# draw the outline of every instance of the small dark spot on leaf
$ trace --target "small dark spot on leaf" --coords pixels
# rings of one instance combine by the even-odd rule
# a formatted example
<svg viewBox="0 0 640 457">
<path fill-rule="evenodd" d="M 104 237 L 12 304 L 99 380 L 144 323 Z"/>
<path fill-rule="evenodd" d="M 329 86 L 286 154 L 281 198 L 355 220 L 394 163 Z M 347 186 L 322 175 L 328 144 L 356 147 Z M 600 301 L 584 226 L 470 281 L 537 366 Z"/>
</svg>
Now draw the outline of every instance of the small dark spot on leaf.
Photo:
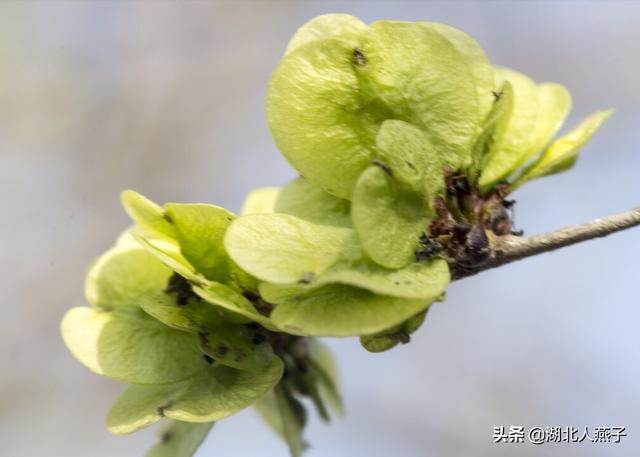
<svg viewBox="0 0 640 457">
<path fill-rule="evenodd" d="M 161 435 L 161 443 L 164 445 L 168 444 L 171 441 L 172 437 L 172 433 L 167 431 Z"/>
<path fill-rule="evenodd" d="M 215 353 L 219 356 L 223 357 L 227 355 L 229 350 L 229 348 L 223 345 L 219 345 L 215 350 Z"/>
<path fill-rule="evenodd" d="M 359 66 L 361 67 L 366 65 L 367 61 L 366 57 L 362 51 L 357 47 L 355 49 L 354 47 L 353 57 L 353 61 L 354 65 Z"/>
<path fill-rule="evenodd" d="M 410 168 L 414 170 L 416 169 L 413 163 L 409 161 L 406 161 L 406 163 Z"/>
<path fill-rule="evenodd" d="M 207 348 L 209 347 L 208 334 L 207 332 L 199 332 L 198 335 L 200 339 L 200 341 L 203 347 Z"/>
<path fill-rule="evenodd" d="M 167 286 L 164 290 L 165 293 L 176 293 L 176 304 L 180 306 L 187 305 L 190 298 L 198 298 L 192 290 L 191 285 L 187 279 L 183 277 L 176 273 L 174 273 L 169 279 Z"/>
<path fill-rule="evenodd" d="M 499 101 L 504 94 L 504 92 L 502 91 L 492 91 L 493 97 L 494 95 L 495 101 Z"/>
<path fill-rule="evenodd" d="M 246 353 L 241 349 L 236 349 L 235 352 L 235 361 L 238 362 L 242 361 L 246 356 Z"/>
<path fill-rule="evenodd" d="M 214 359 L 208 355 L 205 354 L 204 353 L 203 358 L 208 364 L 212 364 L 214 363 Z"/>
<path fill-rule="evenodd" d="M 298 283 L 303 284 L 310 284 L 313 280 L 315 276 L 316 275 L 312 272 L 308 272 L 304 274 L 303 278 L 301 278 L 298 282 Z"/>
<path fill-rule="evenodd" d="M 166 403 L 167 404 L 162 405 L 157 408 L 157 414 L 164 418 L 166 409 L 170 408 L 173 404 L 173 401 L 171 400 Z"/>
<path fill-rule="evenodd" d="M 173 221 L 171 217 L 168 213 L 164 212 L 162 216 L 164 220 L 165 220 L 170 223 L 173 223 Z"/>
<path fill-rule="evenodd" d="M 381 168 L 387 175 L 392 176 L 393 176 L 393 174 L 391 168 L 385 163 L 377 159 L 373 159 L 375 160 L 372 160 L 372 164 Z"/>
</svg>

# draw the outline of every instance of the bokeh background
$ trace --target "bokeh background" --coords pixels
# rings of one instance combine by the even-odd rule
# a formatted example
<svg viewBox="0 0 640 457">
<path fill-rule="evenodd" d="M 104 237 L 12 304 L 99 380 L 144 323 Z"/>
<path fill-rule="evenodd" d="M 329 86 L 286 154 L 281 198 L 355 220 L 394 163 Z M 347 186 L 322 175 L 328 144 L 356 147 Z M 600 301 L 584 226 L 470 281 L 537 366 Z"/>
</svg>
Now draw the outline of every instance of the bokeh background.
<svg viewBox="0 0 640 457">
<path fill-rule="evenodd" d="M 294 29 L 318 13 L 349 12 L 368 22 L 383 18 L 442 21 L 471 33 L 485 48 L 492 61 L 524 71 L 538 79 L 565 83 L 575 98 L 569 126 L 593 110 L 615 106 L 617 113 L 592 142 L 571 173 L 534 182 L 517 192 L 517 226 L 532 234 L 640 205 L 640 2 L 425 2 L 237 1 L 199 2 L 0 2 L 0 215 L 2 317 L 0 323 L 0 439 L 2 456 L 140 456 L 155 440 L 153 429 L 126 438 L 110 436 L 104 427 L 105 412 L 123 385 L 90 374 L 66 352 L 59 335 L 59 321 L 67 308 L 83 303 L 83 277 L 87 264 L 110 244 L 128 223 L 117 198 L 122 189 L 133 188 L 158 201 L 213 202 L 238 211 L 246 191 L 258 186 L 283 184 L 295 175 L 275 148 L 265 123 L 264 102 L 268 79 Z M 352 339 L 329 341 L 338 354 L 347 406 L 346 418 L 327 427 L 313 419 L 307 433 L 312 445 L 308 457 L 341 456 L 640 456 L 640 303 L 638 289 L 640 262 L 640 229 L 631 231 L 518 263 L 452 285 L 446 303 L 436 304 L 411 344 L 381 355 L 368 354 Z M 217 425 L 198 456 L 285 456 L 287 450 L 250 410 Z M 498 426 L 626 426 L 628 435 L 620 444 L 492 444 L 492 428 Z"/>
</svg>

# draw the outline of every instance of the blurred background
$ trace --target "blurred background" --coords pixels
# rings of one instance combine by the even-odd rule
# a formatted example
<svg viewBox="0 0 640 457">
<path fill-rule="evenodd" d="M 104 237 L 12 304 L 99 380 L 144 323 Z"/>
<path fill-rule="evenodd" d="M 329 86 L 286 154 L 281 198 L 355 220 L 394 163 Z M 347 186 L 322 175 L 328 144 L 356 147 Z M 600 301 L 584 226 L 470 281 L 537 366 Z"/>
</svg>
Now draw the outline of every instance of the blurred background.
<svg viewBox="0 0 640 457">
<path fill-rule="evenodd" d="M 254 187 L 283 184 L 296 175 L 275 148 L 265 123 L 264 108 L 267 82 L 292 33 L 307 20 L 321 13 L 348 12 L 368 22 L 380 19 L 444 21 L 468 32 L 481 43 L 494 63 L 514 67 L 537 79 L 565 83 L 575 98 L 569 126 L 595 109 L 615 107 L 618 112 L 585 150 L 575 169 L 568 174 L 537 181 L 517 192 L 517 226 L 531 235 L 640 205 L 640 2 L 429 2 L 237 1 L 199 2 L 0 2 L 0 175 L 3 313 L 0 323 L 0 440 L 3 456 L 141 456 L 155 441 L 154 428 L 126 438 L 110 436 L 104 426 L 105 414 L 123 385 L 91 374 L 70 356 L 60 340 L 59 322 L 66 309 L 83 303 L 83 277 L 90 260 L 109 247 L 128 221 L 119 205 L 119 191 L 132 187 L 157 201 L 212 202 L 238 211 L 245 193 Z M 332 340 L 342 372 L 347 417 L 326 427 L 314 419 L 308 429 L 309 457 L 342 456 L 640 456 L 640 303 L 637 283 L 640 266 L 640 228 L 501 268 L 452 285 L 446 303 L 436 304 L 411 344 L 381 355 L 365 353 L 356 339 Z M 249 410 L 218 424 L 197 455 L 202 456 L 286 456 L 286 448 Z M 627 427 L 621 444 L 493 444 L 493 426 Z"/>
</svg>

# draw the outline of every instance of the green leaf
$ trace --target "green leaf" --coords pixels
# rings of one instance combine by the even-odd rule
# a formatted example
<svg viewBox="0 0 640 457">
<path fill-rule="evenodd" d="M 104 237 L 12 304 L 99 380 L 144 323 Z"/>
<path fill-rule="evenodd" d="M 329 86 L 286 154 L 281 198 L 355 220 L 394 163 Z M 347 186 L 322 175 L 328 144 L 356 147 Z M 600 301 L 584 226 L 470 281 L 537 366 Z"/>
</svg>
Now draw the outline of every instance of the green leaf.
<svg viewBox="0 0 640 457">
<path fill-rule="evenodd" d="M 176 420 L 199 423 L 219 421 L 253 404 L 275 386 L 282 376 L 283 368 L 282 361 L 276 357 L 267 369 L 252 371 L 239 370 L 216 364 L 207 366 L 197 374 L 189 379 L 176 383 L 157 385 L 132 385 L 125 390 L 115 402 L 107 418 L 107 428 L 114 434 L 128 434 L 153 424 L 165 416 Z"/>
<path fill-rule="evenodd" d="M 397 324 L 426 309 L 430 303 L 439 298 L 446 288 L 448 281 L 448 274 L 439 287 L 432 290 L 433 299 L 407 299 L 378 295 L 362 289 L 339 284 L 332 284 L 308 291 L 302 286 L 285 286 L 266 283 L 261 284 L 260 293 L 267 301 L 278 304 L 270 316 L 274 324 L 288 333 L 305 336 L 355 336 L 376 333 Z"/>
<path fill-rule="evenodd" d="M 538 117 L 538 88 L 532 80 L 521 73 L 505 68 L 498 68 L 495 73 L 499 84 L 507 80 L 513 88 L 513 97 L 506 100 L 512 105 L 505 108 L 509 111 L 499 119 L 495 129 L 492 148 L 484 158 L 479 183 L 482 192 L 486 192 L 508 177 L 529 159 L 536 140 L 536 125 Z"/>
<path fill-rule="evenodd" d="M 337 38 L 349 42 L 357 42 L 358 35 L 366 28 L 365 24 L 357 18 L 353 16 L 345 14 L 326 14 L 314 18 L 303 25 L 292 37 L 288 45 L 285 55 L 309 43 L 325 38 Z"/>
<path fill-rule="evenodd" d="M 180 246 L 173 240 L 158 238 L 148 238 L 144 231 L 133 230 L 133 234 L 141 246 L 172 270 L 189 281 L 197 285 L 206 286 L 209 282 L 206 278 L 197 272 L 193 266 L 182 254 L 180 250 Z"/>
<path fill-rule="evenodd" d="M 566 88 L 560 84 L 552 83 L 545 83 L 537 85 L 538 93 L 538 114 L 535 131 L 535 138 L 528 157 L 525 162 L 538 153 L 549 144 L 555 135 L 562 126 L 567 115 L 571 109 L 572 101 L 571 96 Z"/>
<path fill-rule="evenodd" d="M 85 295 L 88 301 L 96 306 L 112 308 L 125 307 L 138 307 L 141 295 L 164 289 L 171 274 L 171 270 L 140 246 L 127 243 L 113 248 L 104 253 L 91 267 L 87 275 L 85 283 Z"/>
<path fill-rule="evenodd" d="M 205 363 L 194 336 L 167 327 L 139 309 L 127 308 L 117 308 L 110 310 L 87 307 L 76 307 L 68 311 L 62 321 L 62 334 L 65 344 L 77 359 L 95 373 L 128 382 L 143 384 L 153 384 L 179 381 L 189 377 L 202 368 Z"/>
<path fill-rule="evenodd" d="M 203 302 L 197 298 L 189 298 L 187 302 L 183 304 L 177 304 L 176 297 L 165 292 L 159 291 L 145 296 L 140 300 L 140 307 L 148 314 L 168 326 L 174 329 L 196 334 L 204 331 L 208 328 L 220 326 L 225 324 L 224 315 L 219 307 L 212 306 L 211 304 Z"/>
<path fill-rule="evenodd" d="M 446 162 L 446 158 L 441 157 L 421 130 L 405 122 L 397 120 L 389 120 L 382 123 L 376 142 L 378 148 L 379 158 L 388 168 L 393 178 L 404 185 L 410 190 L 420 194 L 425 206 L 431 210 L 436 196 L 444 194 L 445 187 L 443 167 Z"/>
<path fill-rule="evenodd" d="M 275 205 L 280 193 L 280 188 L 276 187 L 265 187 L 263 188 L 255 189 L 248 194 L 242 206 L 241 214 L 254 214 L 273 213 Z"/>
<path fill-rule="evenodd" d="M 388 269 L 375 264 L 364 257 L 353 261 L 342 261 L 304 287 L 311 289 L 334 283 L 354 286 L 377 294 L 400 298 L 417 299 L 432 299 L 434 290 L 439 290 L 449 282 L 450 273 L 446 260 L 436 258 L 426 261 L 412 263 L 400 269 Z"/>
<path fill-rule="evenodd" d="M 289 214 L 316 224 L 337 226 L 338 227 L 351 227 L 350 208 L 349 201 L 334 196 L 325 192 L 320 188 L 310 183 L 303 176 L 295 179 L 285 186 L 280 193 L 275 206 L 275 212 L 280 213 Z"/>
<path fill-rule="evenodd" d="M 225 285 L 214 282 L 205 287 L 193 286 L 193 291 L 204 300 L 208 302 L 219 306 L 226 310 L 238 315 L 243 319 L 232 321 L 236 323 L 244 323 L 252 321 L 256 322 L 270 330 L 277 331 L 278 329 L 274 325 L 269 318 L 259 313 L 251 302 L 245 296 Z"/>
<path fill-rule="evenodd" d="M 514 190 L 526 182 L 533 179 L 561 172 L 573 166 L 577 159 L 578 152 L 591 138 L 606 120 L 613 114 L 613 110 L 605 110 L 596 112 L 583 121 L 570 132 L 552 143 L 537 160 L 524 170 L 511 187 Z"/>
<path fill-rule="evenodd" d="M 519 153 L 518 165 L 514 169 L 527 162 L 550 142 L 552 138 L 562 125 L 571 107 L 571 98 L 568 92 L 563 86 L 553 83 L 544 83 L 537 86 L 538 112 L 530 145 L 523 144 Z M 474 177 L 484 157 L 491 153 L 496 142 L 496 135 L 500 133 L 500 128 L 508 122 L 513 111 L 514 95 L 513 88 L 509 82 L 505 81 L 502 89 L 493 109 L 485 121 L 485 128 L 474 147 L 474 163 L 476 168 L 471 172 Z"/>
<path fill-rule="evenodd" d="M 165 205 L 166 213 L 175 228 L 176 236 L 182 254 L 189 263 L 200 273 L 209 279 L 219 281 L 224 281 L 228 279 L 229 275 L 228 257 L 224 248 L 223 241 L 226 230 L 234 218 L 234 214 L 220 207 L 204 204 L 180 204 L 170 203 Z"/>
<path fill-rule="evenodd" d="M 319 375 L 318 382 L 318 389 L 321 397 L 331 408 L 337 415 L 344 416 L 344 408 L 342 398 L 339 391 L 339 383 L 337 366 L 332 354 L 327 346 L 314 338 L 308 338 L 308 349 L 309 361 Z"/>
<path fill-rule="evenodd" d="M 261 398 L 253 405 L 256 411 L 268 426 L 281 438 L 285 440 L 283 425 L 282 420 L 274 391 L 271 391 Z"/>
<path fill-rule="evenodd" d="M 478 126 L 491 109 L 493 105 L 494 98 L 492 92 L 495 87 L 494 74 L 493 69 L 483 49 L 474 39 L 464 32 L 446 24 L 430 22 L 422 22 L 420 23 L 435 30 L 444 36 L 455 48 L 461 55 L 469 70 L 475 82 L 476 98 L 478 111 L 477 120 Z"/>
<path fill-rule="evenodd" d="M 372 166 L 362 174 L 358 181 L 353 197 L 351 211 L 354 226 L 363 249 L 376 263 L 388 268 L 400 268 L 415 260 L 415 250 L 418 246 L 421 234 L 427 231 L 430 220 L 428 207 L 421 194 L 403 188 L 380 167 Z"/>
<path fill-rule="evenodd" d="M 496 140 L 497 134 L 502 134 L 502 130 L 509 121 L 513 108 L 514 100 L 513 86 L 508 81 L 504 81 L 495 98 L 492 108 L 484 119 L 481 131 L 476 140 L 472 148 L 472 161 L 469 173 L 470 180 L 475 183 L 481 170 L 489 155 L 493 150 Z"/>
<path fill-rule="evenodd" d="M 325 38 L 313 41 L 287 54 L 278 65 L 270 81 L 267 104 L 267 114 L 269 126 L 277 146 L 288 161 L 306 178 L 313 184 L 338 197 L 349 199 L 358 176 L 370 163 L 377 127 L 382 120 L 391 116 L 388 112 L 365 104 L 360 94 L 358 77 L 355 70 L 353 44 L 333 38 Z"/>
<path fill-rule="evenodd" d="M 225 239 L 225 246 L 230 256 L 241 268 L 260 279 L 276 283 L 294 283 L 320 274 L 325 271 L 351 246 L 358 246 L 353 230 L 342 228 L 313 224 L 293 216 L 282 214 L 264 214 L 260 215 L 246 215 L 235 220 L 228 230 Z"/>
<path fill-rule="evenodd" d="M 421 326 L 425 319 L 427 311 L 423 311 L 400 324 L 375 334 L 369 335 L 364 335 L 360 337 L 360 341 L 363 347 L 369 351 L 374 353 L 387 351 L 401 343 L 405 344 L 409 342 L 411 333 L 412 334 Z"/>
<path fill-rule="evenodd" d="M 283 387 L 282 383 L 274 391 L 277 405 L 280 416 L 281 429 L 282 431 L 281 435 L 285 440 L 289 448 L 291 457 L 300 457 L 306 446 L 302 436 L 306 420 L 306 412 L 304 406 Z"/>
<path fill-rule="evenodd" d="M 221 309 L 198 299 L 192 299 L 183 305 L 176 305 L 174 298 L 165 293 L 160 292 L 155 294 L 146 296 L 142 303 L 142 308 L 149 314 L 171 328 L 197 334 L 201 350 L 219 363 L 238 369 L 246 369 L 250 370 L 264 367 L 270 364 L 273 354 L 271 347 L 263 338 L 258 336 L 257 331 L 243 325 L 234 324 L 226 321 Z"/>
<path fill-rule="evenodd" d="M 146 457 L 192 457 L 196 452 L 210 431 L 214 424 L 213 422 L 205 423 L 190 423 L 178 421 L 171 421 L 169 425 L 162 430 L 160 434 L 160 442 L 153 447 L 146 455 Z"/>
<path fill-rule="evenodd" d="M 140 247 L 140 245 L 132 233 L 134 227 L 130 227 L 122 232 L 118 237 L 115 244 L 115 247 L 123 248 Z"/>
<path fill-rule="evenodd" d="M 124 208 L 127 213 L 136 223 L 139 226 L 154 237 L 175 239 L 175 232 L 173 227 L 166 218 L 162 208 L 150 200 L 138 193 L 131 190 L 127 190 L 121 193 L 121 201 Z"/>
<path fill-rule="evenodd" d="M 381 105 L 390 112 L 384 119 L 401 119 L 423 129 L 436 149 L 441 151 L 447 162 L 456 168 L 470 162 L 469 150 L 479 124 L 476 85 L 465 58 L 441 32 L 419 23 L 395 21 L 377 21 L 369 26 L 361 36 L 360 49 L 366 59 L 366 64 L 356 68 L 360 79 L 362 98 L 376 106 Z"/>
</svg>

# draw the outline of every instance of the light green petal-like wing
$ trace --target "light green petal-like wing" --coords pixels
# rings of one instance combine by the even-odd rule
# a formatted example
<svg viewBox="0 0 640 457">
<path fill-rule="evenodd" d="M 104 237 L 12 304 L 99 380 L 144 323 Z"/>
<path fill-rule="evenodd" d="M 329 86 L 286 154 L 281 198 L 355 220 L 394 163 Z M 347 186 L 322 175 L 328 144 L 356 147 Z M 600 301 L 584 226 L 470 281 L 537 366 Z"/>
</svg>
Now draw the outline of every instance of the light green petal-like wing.
<svg viewBox="0 0 640 457">
<path fill-rule="evenodd" d="M 426 261 L 412 263 L 400 269 L 388 269 L 380 266 L 367 259 L 362 258 L 354 261 L 347 261 L 339 263 L 333 268 L 312 281 L 306 287 L 315 288 L 334 283 L 354 286 L 381 295 L 400 298 L 429 300 L 433 298 L 433 290 L 440 290 L 443 283 L 448 282 L 450 277 L 448 264 L 445 260 L 437 258 Z"/>
<path fill-rule="evenodd" d="M 174 297 L 162 292 L 144 297 L 142 304 L 143 310 L 169 327 L 191 333 L 196 334 L 202 352 L 210 356 L 217 362 L 237 369 L 250 370 L 263 368 L 271 363 L 273 352 L 271 346 L 262 338 L 256 340 L 257 332 L 248 326 L 235 324 L 226 321 L 221 309 L 201 300 L 193 299 L 182 305 L 176 305 Z"/>
<path fill-rule="evenodd" d="M 126 244 L 112 248 L 98 258 L 90 268 L 85 281 L 85 295 L 88 301 L 94 305 L 106 308 L 129 307 L 138 307 L 140 296 L 164 289 L 172 271 L 139 245 Z"/>
<path fill-rule="evenodd" d="M 193 287 L 193 291 L 204 300 L 210 303 L 221 307 L 226 310 L 238 315 L 242 318 L 247 319 L 247 322 L 241 319 L 233 321 L 236 323 L 244 323 L 254 321 L 266 328 L 274 331 L 278 330 L 270 320 L 269 318 L 259 313 L 249 300 L 245 296 L 225 285 L 213 282 L 205 287 L 201 287 L 197 286 Z"/>
<path fill-rule="evenodd" d="M 468 172 L 470 180 L 473 184 L 478 179 L 478 175 L 487 159 L 492 152 L 499 134 L 501 134 L 504 127 L 508 122 L 513 110 L 514 103 L 514 99 L 513 87 L 508 81 L 504 81 L 501 87 L 498 91 L 491 109 L 483 121 L 481 131 L 473 144 L 471 165 Z"/>
<path fill-rule="evenodd" d="M 328 269 L 350 246 L 358 246 L 352 229 L 313 224 L 293 216 L 282 214 L 244 215 L 235 220 L 227 232 L 225 239 L 225 246 L 232 259 L 243 269 L 259 279 L 276 283 L 294 283 L 320 274 Z"/>
<path fill-rule="evenodd" d="M 161 238 L 175 239 L 175 232 L 173 227 L 166 218 L 163 209 L 158 205 L 135 191 L 127 190 L 121 193 L 121 201 L 124 208 L 127 213 L 134 221 L 134 222 L 151 236 Z"/>
<path fill-rule="evenodd" d="M 267 369 L 252 371 L 239 370 L 215 364 L 207 367 L 198 374 L 187 380 L 177 383 L 158 385 L 133 385 L 126 389 L 115 402 L 107 418 L 107 428 L 116 435 L 131 433 L 150 425 L 165 417 L 187 422 L 202 423 L 221 420 L 253 404 L 273 388 L 281 378 L 283 371 L 283 363 L 277 356 Z"/>
<path fill-rule="evenodd" d="M 139 309 L 118 308 L 110 311 L 92 307 L 76 307 L 68 311 L 63 319 L 61 327 L 64 342 L 73 355 L 93 372 L 119 380 L 142 384 L 153 384 L 173 382 L 188 378 L 201 369 L 205 362 L 202 357 L 202 352 L 198 349 L 197 340 L 193 335 L 171 329 L 156 320 Z"/>
<path fill-rule="evenodd" d="M 316 224 L 337 226 L 340 227 L 351 227 L 350 210 L 350 204 L 348 200 L 342 199 L 329 194 L 318 187 L 310 183 L 304 178 L 298 177 L 287 184 L 280 193 L 275 206 L 275 212 L 289 214 Z"/>
<path fill-rule="evenodd" d="M 338 284 L 333 284 L 308 291 L 299 286 L 285 286 L 263 283 L 260 288 L 261 295 L 268 301 L 277 305 L 271 316 L 273 322 L 288 333 L 306 336 L 353 336 L 376 333 L 397 324 L 422 311 L 443 293 L 449 280 L 443 282 L 440 289 L 432 291 L 434 295 L 433 300 L 396 298 L 375 294 L 365 290 Z"/>
<path fill-rule="evenodd" d="M 341 395 L 339 391 L 339 381 L 337 365 L 333 356 L 327 345 L 314 338 L 309 338 L 308 342 L 309 360 L 319 374 L 318 390 L 323 401 L 327 403 L 336 414 L 340 416 L 344 416 L 344 407 Z"/>
<path fill-rule="evenodd" d="M 222 207 L 205 204 L 185 204 L 167 203 L 165 207 L 166 214 L 175 228 L 176 236 L 182 255 L 195 269 L 199 273 L 212 280 L 221 281 L 228 281 L 229 273 L 228 257 L 224 248 L 223 241 L 226 230 L 236 216 Z"/>
<path fill-rule="evenodd" d="M 205 423 L 190 423 L 178 421 L 171 421 L 169 425 L 162 430 L 160 434 L 160 440 L 144 457 L 192 457 L 196 452 L 209 433 L 214 424 L 213 422 Z"/>
<path fill-rule="evenodd" d="M 482 192 L 486 192 L 508 177 L 527 161 L 536 142 L 536 125 L 538 117 L 538 89 L 535 83 L 528 77 L 518 72 L 504 68 L 496 68 L 496 80 L 501 85 L 505 80 L 510 83 L 513 89 L 512 105 L 507 115 L 501 117 L 496 126 L 491 149 L 484 157 L 479 183 Z"/>
<path fill-rule="evenodd" d="M 285 390 L 284 386 L 280 385 L 274 391 L 277 406 L 280 418 L 281 434 L 288 446 L 291 457 L 301 457 L 306 446 L 303 437 L 303 432 L 306 421 L 306 412 L 303 405 L 295 398 Z"/>
<path fill-rule="evenodd" d="M 376 107 L 380 105 L 391 112 L 384 119 L 402 119 L 423 129 L 434 146 L 441 151 L 447 162 L 455 168 L 466 165 L 470 159 L 470 146 L 478 130 L 478 114 L 476 84 L 465 60 L 452 43 L 439 32 L 420 23 L 393 21 L 377 21 L 370 25 L 361 36 L 360 50 L 366 59 L 366 64 L 357 67 L 363 97 Z"/>
<path fill-rule="evenodd" d="M 286 55 L 303 46 L 314 41 L 325 38 L 335 38 L 343 40 L 347 42 L 353 42 L 357 43 L 357 37 L 367 26 L 359 19 L 353 16 L 346 14 L 327 14 L 316 17 L 309 21 L 299 28 L 290 40 L 287 48 L 285 54 Z"/>
<path fill-rule="evenodd" d="M 281 190 L 279 187 L 266 187 L 262 188 L 259 188 L 252 191 L 248 194 L 242 206 L 241 214 L 256 214 L 273 213 Z"/>
<path fill-rule="evenodd" d="M 421 234 L 427 230 L 430 219 L 429 210 L 421 194 L 401 187 L 379 166 L 372 166 L 360 176 L 353 195 L 351 210 L 352 221 L 363 249 L 376 263 L 388 268 L 402 268 L 415 260 L 415 250 L 418 246 Z"/>
<path fill-rule="evenodd" d="M 596 112 L 583 121 L 570 132 L 552 143 L 538 159 L 523 171 L 512 186 L 512 190 L 514 190 L 526 182 L 533 179 L 558 173 L 566 170 L 574 165 L 580 150 L 591 138 L 608 118 L 613 114 L 613 110 L 605 110 Z"/>
<path fill-rule="evenodd" d="M 375 353 L 389 350 L 401 343 L 408 343 L 410 339 L 410 335 L 416 331 L 421 326 L 425 319 L 428 310 L 420 313 L 412 317 L 400 324 L 375 334 L 369 335 L 364 335 L 360 337 L 360 341 L 363 347 L 367 350 Z"/>
<path fill-rule="evenodd" d="M 558 131 L 562 126 L 571 108 L 572 102 L 571 95 L 565 87 L 556 83 L 543 83 L 538 85 L 538 107 L 539 113 L 537 119 L 535 131 L 535 139 L 530 151 L 530 156 L 526 158 L 525 162 L 538 153 L 548 145 Z"/>
<path fill-rule="evenodd" d="M 434 29 L 446 37 L 462 56 L 475 82 L 478 112 L 477 120 L 478 126 L 491 109 L 493 105 L 494 98 L 492 92 L 496 88 L 495 84 L 493 68 L 489 60 L 481 46 L 470 36 L 464 32 L 446 24 L 430 22 L 424 22 L 423 24 Z"/>
<path fill-rule="evenodd" d="M 378 157 L 387 167 L 393 179 L 403 184 L 413 191 L 421 195 L 425 206 L 431 211 L 436 196 L 444 194 L 445 185 L 443 167 L 446 163 L 446 157 L 442 157 L 429 141 L 424 133 L 416 127 L 403 121 L 395 120 L 388 120 L 382 124 L 376 140 L 378 151 Z"/>
<path fill-rule="evenodd" d="M 365 105 L 361 97 L 359 83 L 355 70 L 353 45 L 337 39 L 327 38 L 313 41 L 295 50 L 283 58 L 274 72 L 269 85 L 267 105 L 267 116 L 270 130 L 279 149 L 292 166 L 313 184 L 338 197 L 349 199 L 358 176 L 369 165 L 379 122 L 389 116 L 386 110 L 381 111 L 378 107 Z"/>
<path fill-rule="evenodd" d="M 192 283 L 200 285 L 207 285 L 209 282 L 205 277 L 197 272 L 194 267 L 181 253 L 180 247 L 176 241 L 162 238 L 149 238 L 144 231 L 134 230 L 132 233 L 141 246 L 172 270 Z"/>
<path fill-rule="evenodd" d="M 284 434 L 282 419 L 278 408 L 276 396 L 274 391 L 271 391 L 259 400 L 253 405 L 256 411 L 264 421 L 280 438 L 285 439 Z"/>
</svg>

